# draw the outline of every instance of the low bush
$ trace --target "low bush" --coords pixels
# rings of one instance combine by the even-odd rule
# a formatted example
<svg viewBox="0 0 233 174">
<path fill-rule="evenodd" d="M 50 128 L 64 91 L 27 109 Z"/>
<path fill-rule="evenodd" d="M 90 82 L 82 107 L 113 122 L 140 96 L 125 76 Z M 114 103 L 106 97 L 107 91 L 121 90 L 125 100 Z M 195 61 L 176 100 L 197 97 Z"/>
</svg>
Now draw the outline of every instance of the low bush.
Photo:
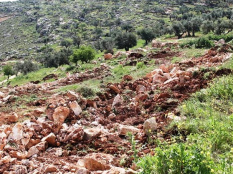
<svg viewBox="0 0 233 174">
<path fill-rule="evenodd" d="M 147 174 L 198 174 L 196 173 L 203 174 L 209 174 L 213 173 L 214 169 L 213 168 L 214 163 L 210 156 L 210 153 L 207 152 L 202 149 L 200 149 L 194 145 L 189 146 L 182 143 L 180 144 L 175 144 L 168 146 L 169 145 L 164 145 L 155 149 L 155 155 L 153 156 L 147 156 L 143 158 L 142 159 L 137 165 L 143 169 L 143 172 L 140 173 Z"/>
<path fill-rule="evenodd" d="M 19 72 L 23 73 L 25 75 L 30 72 L 35 71 L 39 69 L 39 67 L 37 63 L 33 63 L 31 60 L 27 60 L 23 62 L 18 62 L 14 65 L 14 69 L 17 75 L 18 71 Z"/>
<path fill-rule="evenodd" d="M 214 46 L 213 42 L 208 39 L 209 38 L 202 37 L 200 38 L 196 41 L 195 46 L 197 48 L 210 48 Z"/>
<path fill-rule="evenodd" d="M 191 48 L 194 44 L 195 46 L 196 41 L 194 40 L 189 40 L 191 41 L 187 41 L 185 42 L 180 44 L 180 47 L 183 48 Z"/>
<path fill-rule="evenodd" d="M 93 97 L 95 95 L 95 91 L 91 88 L 87 87 L 82 87 L 78 89 L 78 91 L 81 95 L 82 94 L 83 97 L 88 98 Z"/>
<path fill-rule="evenodd" d="M 232 40 L 233 40 L 233 35 L 232 34 L 222 35 L 212 35 L 214 34 L 208 36 L 209 41 L 210 40 L 214 40 L 218 41 L 218 40 L 223 39 L 226 41 L 224 42 L 228 42 Z"/>
</svg>

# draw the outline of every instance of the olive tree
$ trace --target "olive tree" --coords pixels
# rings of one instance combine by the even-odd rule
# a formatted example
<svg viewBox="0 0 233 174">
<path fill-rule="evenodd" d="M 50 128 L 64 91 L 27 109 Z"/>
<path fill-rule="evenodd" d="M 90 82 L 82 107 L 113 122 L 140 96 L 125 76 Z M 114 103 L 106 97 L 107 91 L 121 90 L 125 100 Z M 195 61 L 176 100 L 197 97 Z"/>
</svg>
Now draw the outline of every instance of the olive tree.
<svg viewBox="0 0 233 174">
<path fill-rule="evenodd" d="M 70 57 L 70 60 L 77 65 L 78 61 L 81 61 L 82 63 L 84 62 L 88 62 L 94 59 L 95 55 L 95 51 L 92 47 L 88 46 L 82 46 L 78 49 L 73 51 L 73 53 Z"/>
<path fill-rule="evenodd" d="M 3 67 L 3 71 L 4 75 L 8 77 L 8 80 L 10 76 L 14 74 L 14 72 L 12 66 L 8 65 L 7 65 Z"/>
<path fill-rule="evenodd" d="M 129 51 L 129 48 L 133 48 L 132 47 L 137 45 L 137 41 L 136 37 L 133 33 L 129 33 L 123 32 L 125 33 L 118 33 L 118 34 L 115 39 L 116 45 L 119 49 L 126 49 L 124 50 Z"/>
<path fill-rule="evenodd" d="M 155 34 L 152 29 L 146 28 L 144 28 L 142 29 L 137 32 L 138 34 L 139 35 L 140 35 L 142 39 L 146 41 L 146 45 L 149 44 L 147 43 L 151 41 L 155 38 Z"/>
</svg>

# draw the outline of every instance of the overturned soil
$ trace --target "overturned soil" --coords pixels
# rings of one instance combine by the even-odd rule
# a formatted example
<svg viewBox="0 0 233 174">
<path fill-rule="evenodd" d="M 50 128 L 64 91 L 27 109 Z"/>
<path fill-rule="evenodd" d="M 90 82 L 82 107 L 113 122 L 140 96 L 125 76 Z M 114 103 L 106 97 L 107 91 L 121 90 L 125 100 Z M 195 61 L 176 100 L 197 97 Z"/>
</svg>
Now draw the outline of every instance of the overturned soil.
<svg viewBox="0 0 233 174">
<path fill-rule="evenodd" d="M 148 136 L 147 132 L 151 131 L 150 135 L 150 140 L 157 139 L 169 140 L 175 132 L 165 129 L 172 119 L 167 117 L 170 112 L 177 117 L 181 116 L 177 107 L 193 93 L 208 86 L 212 79 L 220 76 L 232 74 L 232 70 L 228 69 L 214 69 L 208 67 L 214 67 L 220 65 L 225 61 L 231 57 L 232 48 L 228 45 L 224 45 L 221 47 L 216 47 L 211 49 L 203 56 L 175 64 L 163 64 L 158 68 L 139 79 L 134 79 L 129 75 L 124 77 L 120 83 L 110 83 L 104 87 L 105 91 L 97 94 L 97 97 L 93 99 L 87 99 L 77 93 L 69 91 L 69 92 L 56 94 L 52 90 L 71 84 L 79 83 L 89 79 L 101 79 L 111 74 L 108 66 L 104 65 L 91 71 L 79 74 L 68 74 L 65 78 L 57 80 L 53 82 L 38 84 L 31 84 L 9 88 L 1 88 L 2 96 L 0 92 L 0 125 L 1 123 L 0 132 L 3 138 L 0 138 L 0 142 L 2 143 L 0 157 L 6 161 L 0 160 L 0 173 L 6 171 L 13 171 L 16 169 L 21 171 L 46 173 L 46 169 L 57 172 L 70 172 L 72 173 L 84 171 L 92 173 L 102 173 L 107 170 L 108 172 L 124 170 L 125 166 L 129 172 L 134 173 L 136 169 L 133 164 L 133 153 L 127 132 L 133 134 L 137 142 L 137 147 L 141 149 L 137 156 L 142 156 L 146 154 L 153 154 L 153 148 L 157 145 L 152 142 L 148 142 Z M 149 59 L 166 59 L 168 57 L 180 54 L 175 52 L 161 52 L 150 55 Z M 18 101 L 16 98 L 33 95 L 37 96 L 36 99 Z M 145 123 L 155 117 L 156 122 L 149 129 Z M 136 54 L 131 54 L 132 61 L 142 57 L 142 55 Z M 12 128 L 21 133 L 13 133 Z M 158 138 L 157 132 L 163 132 Z M 90 159 L 93 166 L 89 167 Z M 22 167 L 27 162 L 26 168 Z M 10 106 L 16 106 L 13 110 Z M 45 140 L 42 138 L 51 137 Z M 15 124 L 18 121 L 22 122 Z"/>
</svg>

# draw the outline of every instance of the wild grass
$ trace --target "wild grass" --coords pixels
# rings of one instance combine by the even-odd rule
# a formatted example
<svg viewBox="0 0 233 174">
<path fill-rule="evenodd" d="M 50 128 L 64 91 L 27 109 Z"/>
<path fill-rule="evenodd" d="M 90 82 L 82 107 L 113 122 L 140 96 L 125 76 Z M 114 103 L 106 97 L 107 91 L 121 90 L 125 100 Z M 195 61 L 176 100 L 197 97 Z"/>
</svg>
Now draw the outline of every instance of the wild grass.
<svg viewBox="0 0 233 174">
<path fill-rule="evenodd" d="M 64 77 L 66 72 L 65 73 L 65 68 L 66 66 L 62 67 L 60 67 L 56 69 L 57 68 L 43 68 L 37 71 L 28 73 L 27 75 L 22 75 L 24 74 L 19 75 L 13 79 L 9 80 L 10 81 L 10 85 L 14 86 L 18 85 L 22 85 L 27 83 L 31 81 L 34 81 L 41 80 L 47 75 L 52 73 L 56 74 L 60 77 Z"/>
<path fill-rule="evenodd" d="M 170 126 L 179 134 L 174 136 L 174 142 L 170 145 L 159 145 L 155 150 L 156 155 L 143 157 L 137 165 L 143 169 L 142 173 L 167 173 L 172 174 L 183 173 L 187 174 L 191 173 L 210 174 L 208 173 L 229 174 L 233 173 L 233 138 L 232 134 L 233 130 L 233 74 L 216 79 L 207 89 L 204 89 L 192 95 L 190 99 L 184 102 L 179 108 L 181 115 L 186 117 L 186 120 L 177 123 L 173 122 Z"/>
<path fill-rule="evenodd" d="M 65 92 L 71 90 L 71 91 L 75 91 L 81 94 L 85 97 L 88 98 L 92 98 L 96 96 L 96 93 L 101 92 L 102 92 L 102 90 L 100 86 L 101 86 L 101 84 L 100 80 L 92 79 L 85 81 L 77 84 L 67 85 L 55 90 L 55 92 Z"/>
</svg>

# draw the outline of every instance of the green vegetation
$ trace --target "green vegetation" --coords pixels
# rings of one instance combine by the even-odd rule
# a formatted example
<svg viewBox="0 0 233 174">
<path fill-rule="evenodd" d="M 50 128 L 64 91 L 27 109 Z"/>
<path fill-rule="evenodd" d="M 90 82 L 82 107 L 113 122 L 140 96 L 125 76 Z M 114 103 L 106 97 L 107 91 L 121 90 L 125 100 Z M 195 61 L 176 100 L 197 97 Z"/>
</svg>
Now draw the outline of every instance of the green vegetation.
<svg viewBox="0 0 233 174">
<path fill-rule="evenodd" d="M 0 82 L 14 74 L 19 75 L 2 85 L 22 85 L 32 81 L 41 81 L 47 74 L 53 74 L 63 78 L 68 70 L 76 73 L 90 71 L 104 63 L 109 67 L 109 71 L 104 72 L 102 78 L 91 79 L 75 84 L 63 86 L 57 86 L 53 92 L 62 92 L 70 90 L 80 93 L 84 98 L 94 99 L 100 91 L 101 93 L 109 82 L 114 83 L 120 82 L 125 75 L 130 75 L 135 80 L 143 77 L 154 69 L 162 60 L 153 57 L 153 53 L 163 52 L 164 55 L 171 52 L 170 60 L 165 58 L 165 62 L 178 63 L 187 58 L 199 57 L 221 39 L 233 46 L 233 24 L 232 20 L 233 14 L 232 5 L 233 1 L 193 0 L 173 0 L 169 1 L 153 0 L 140 1 L 74 0 L 70 1 L 66 0 L 46 1 L 22 0 L 13 4 L 0 5 L 0 14 L 5 14 L 13 17 L 1 23 L 0 28 L 0 38 L 3 38 L 0 44 L 0 60 L 4 60 L 0 76 Z M 154 135 L 158 139 L 155 141 L 149 137 L 148 145 L 152 144 L 155 149 L 151 149 L 155 154 L 139 158 L 137 155 L 140 151 L 132 134 L 128 135 L 132 148 L 131 157 L 144 174 L 150 173 L 163 174 L 223 174 L 233 174 L 233 139 L 232 135 L 233 129 L 233 76 L 229 75 L 214 80 L 212 84 L 206 89 L 202 89 L 194 94 L 178 108 L 180 116 L 187 118 L 179 122 L 172 122 L 167 129 Z M 160 41 L 173 42 L 176 37 L 181 48 L 168 47 L 151 49 L 147 53 L 137 48 L 150 48 L 149 43 L 155 38 Z M 17 98 L 13 110 L 18 107 L 27 108 L 26 104 L 36 100 L 37 96 L 33 94 L 29 96 L 24 95 Z M 117 51 L 123 51 L 117 57 L 105 61 L 102 56 L 107 53 L 113 54 Z M 153 100 L 153 95 L 157 94 L 159 90 L 154 85 L 147 101 Z M 138 53 L 140 58 L 127 56 L 130 49 Z M 233 61 L 219 67 L 222 68 L 233 68 Z M 158 135 L 166 134 L 173 136 L 165 140 Z M 208 79 L 212 73 L 206 72 L 202 78 Z M 1 111 L 11 111 L 9 105 Z M 163 110 L 158 106 L 154 106 L 159 111 Z M 144 112 L 150 116 L 146 108 Z M 123 158 L 121 163 L 127 163 Z M 47 82 L 55 80 L 51 79 Z"/>
<path fill-rule="evenodd" d="M 77 66 L 78 61 L 81 61 L 82 63 L 87 62 L 85 63 L 89 62 L 95 58 L 95 50 L 89 46 L 82 46 L 82 47 L 74 51 L 74 52 L 71 56 L 70 58 L 72 62 L 76 64 Z"/>
<path fill-rule="evenodd" d="M 233 161 L 233 137 L 232 139 L 233 123 L 233 76 L 229 75 L 216 79 L 210 87 L 194 94 L 189 100 L 184 102 L 180 109 L 182 116 L 187 116 L 186 120 L 179 122 L 174 122 L 170 127 L 178 132 L 178 135 L 173 137 L 175 143 L 163 145 L 159 145 L 155 150 L 155 155 L 143 157 L 137 165 L 143 169 L 143 173 L 188 173 L 201 173 L 205 174 L 212 173 L 232 173 L 233 171 L 232 165 Z"/>
<path fill-rule="evenodd" d="M 212 158 L 211 160 L 210 154 L 207 152 L 200 149 L 194 145 L 191 145 L 187 146 L 182 143 L 178 144 L 174 144 L 169 146 L 161 143 L 161 147 L 157 147 L 155 150 L 155 156 L 147 156 L 142 159 L 141 160 L 137 165 L 143 169 L 143 172 L 140 173 L 147 174 L 153 174 L 151 173 L 160 174 L 181 174 L 181 173 L 185 174 L 196 173 L 205 174 L 209 174 L 214 173 L 214 163 Z"/>
<path fill-rule="evenodd" d="M 12 66 L 8 65 L 4 66 L 3 69 L 4 75 L 8 77 L 9 80 L 9 76 L 14 74 Z"/>
<path fill-rule="evenodd" d="M 19 75 L 13 79 L 10 80 L 10 84 L 13 86 L 18 85 L 22 85 L 32 81 L 42 80 L 46 75 L 53 73 L 57 74 L 60 77 L 64 77 L 66 72 L 62 69 L 65 69 L 65 67 L 61 67 L 57 69 L 53 68 L 43 68 L 37 71 L 28 73 L 27 75 L 22 75 L 24 74 Z"/>
<path fill-rule="evenodd" d="M 148 29 L 148 28 L 145 29 L 146 28 L 142 29 L 138 31 L 138 36 L 139 34 L 144 41 L 145 39 L 145 43 L 147 46 L 148 42 L 152 41 L 155 37 L 155 34 L 152 29 Z"/>
<path fill-rule="evenodd" d="M 136 35 L 135 35 L 131 33 L 119 33 L 116 37 L 116 44 L 119 49 L 125 49 L 125 51 L 129 51 L 129 47 L 130 48 L 137 45 L 137 42 Z"/>
<path fill-rule="evenodd" d="M 25 75 L 30 72 L 35 71 L 39 69 L 38 65 L 29 60 L 27 60 L 23 62 L 17 62 L 14 66 L 14 70 L 16 75 L 20 72 L 24 74 Z"/>
<path fill-rule="evenodd" d="M 212 48 L 210 47 L 214 46 L 213 41 L 212 42 L 209 38 L 205 37 L 200 37 L 200 38 L 193 40 L 191 40 L 181 43 L 181 48 L 186 48 L 184 47 L 192 48 L 190 47 L 195 46 L 195 48 Z"/>
</svg>

